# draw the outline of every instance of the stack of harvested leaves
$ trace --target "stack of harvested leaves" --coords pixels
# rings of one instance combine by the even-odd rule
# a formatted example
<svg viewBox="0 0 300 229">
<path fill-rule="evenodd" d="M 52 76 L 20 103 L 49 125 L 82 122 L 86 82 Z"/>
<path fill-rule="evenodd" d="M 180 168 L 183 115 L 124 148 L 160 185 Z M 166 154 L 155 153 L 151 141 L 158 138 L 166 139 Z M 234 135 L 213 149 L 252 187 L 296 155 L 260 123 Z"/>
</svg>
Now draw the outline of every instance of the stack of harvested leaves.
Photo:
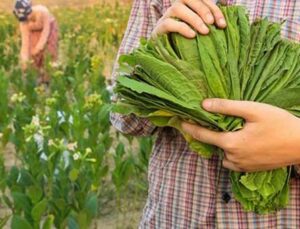
<svg viewBox="0 0 300 229">
<path fill-rule="evenodd" d="M 114 107 L 115 112 L 126 114 L 134 113 L 138 116 L 149 118 L 156 126 L 170 126 L 179 129 L 181 120 L 189 121 L 218 131 L 234 131 L 243 127 L 243 119 L 210 113 L 204 110 L 200 105 L 205 98 L 226 98 L 238 100 L 249 100 L 271 104 L 285 109 L 300 117 L 300 45 L 280 38 L 280 24 L 272 23 L 265 19 L 256 21 L 251 26 L 244 8 L 237 6 L 228 7 L 221 7 L 228 24 L 225 30 L 218 29 L 214 26 L 210 26 L 210 34 L 206 36 L 198 35 L 193 39 L 187 39 L 176 33 L 161 36 L 148 41 L 142 40 L 139 48 L 129 55 L 120 56 L 120 73 L 115 90 L 120 99 Z M 273 171 L 245 173 L 231 172 L 232 189 L 237 200 L 241 203 L 245 210 L 261 213 L 272 212 L 287 205 L 289 196 L 288 185 L 290 168 L 281 168 Z M 186 135 L 184 135 L 191 149 L 206 157 L 210 157 L 215 150 L 213 146 L 203 144 Z"/>
</svg>

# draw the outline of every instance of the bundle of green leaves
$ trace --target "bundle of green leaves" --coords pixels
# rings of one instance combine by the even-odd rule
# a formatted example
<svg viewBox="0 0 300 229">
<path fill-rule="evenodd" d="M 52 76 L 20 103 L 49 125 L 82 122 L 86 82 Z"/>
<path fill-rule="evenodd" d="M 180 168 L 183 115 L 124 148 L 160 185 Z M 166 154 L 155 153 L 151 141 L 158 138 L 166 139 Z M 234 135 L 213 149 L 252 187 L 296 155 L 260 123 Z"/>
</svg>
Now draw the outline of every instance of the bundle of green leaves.
<svg viewBox="0 0 300 229">
<path fill-rule="evenodd" d="M 234 131 L 242 128 L 244 123 L 241 118 L 209 113 L 203 109 L 200 105 L 205 98 L 225 98 L 237 100 L 248 100 L 266 103 L 285 109 L 300 117 L 300 45 L 287 40 L 282 39 L 280 35 L 281 25 L 264 19 L 257 20 L 250 25 L 246 10 L 242 7 L 234 6 L 221 7 L 227 22 L 227 28 L 222 30 L 210 25 L 210 34 L 205 36 L 199 34 L 193 39 L 188 39 L 176 33 L 170 33 L 148 41 L 142 40 L 140 46 L 130 54 L 121 56 L 119 60 L 120 64 L 120 69 L 115 91 L 120 98 L 114 107 L 114 111 L 123 114 L 132 114 L 150 119 L 156 126 L 170 126 L 178 129 L 184 136 L 192 150 L 205 157 L 209 157 L 215 152 L 222 152 L 213 146 L 202 144 L 181 131 L 180 125 L 182 120 L 196 123 L 211 129 L 221 131 Z M 291 167 L 268 171 L 248 173 L 231 172 L 232 189 L 237 200 L 241 203 L 245 210 L 261 213 L 269 213 L 286 206 L 288 202 L 289 191 L 288 187 Z"/>
</svg>

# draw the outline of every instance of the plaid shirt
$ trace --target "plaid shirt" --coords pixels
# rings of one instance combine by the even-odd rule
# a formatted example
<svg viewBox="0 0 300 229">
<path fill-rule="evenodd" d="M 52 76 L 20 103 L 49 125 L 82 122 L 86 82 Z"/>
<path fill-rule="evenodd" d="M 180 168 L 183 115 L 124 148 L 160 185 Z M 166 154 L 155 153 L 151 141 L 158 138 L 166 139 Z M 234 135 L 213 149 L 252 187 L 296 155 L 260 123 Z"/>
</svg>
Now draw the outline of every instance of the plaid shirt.
<svg viewBox="0 0 300 229">
<path fill-rule="evenodd" d="M 284 228 L 288 229 L 295 228 L 300 228 L 300 178 L 292 178 L 290 184 L 290 199 L 288 207 L 273 214 L 261 215 L 243 211 L 240 205 L 232 196 L 228 170 L 222 167 L 221 160 L 216 156 L 207 160 L 190 151 L 185 141 L 177 131 L 171 128 L 157 128 L 145 119 L 141 119 L 134 116 L 123 116 L 116 114 L 111 114 L 111 121 L 117 129 L 128 134 L 137 135 L 145 135 L 156 134 L 156 140 L 149 164 L 148 178 L 149 184 L 149 191 L 147 201 L 140 224 L 140 228 L 203 228 L 245 228 Z M 267 17 L 273 21 L 287 20 L 282 29 L 282 36 L 300 42 L 300 0 L 239 0 L 237 1 L 222 1 L 222 3 L 243 5 L 248 8 L 251 21 L 258 17 Z M 140 37 L 149 37 L 157 21 L 171 4 L 171 0 L 135 0 L 124 39 L 121 45 L 119 54 L 131 52 L 133 48 L 138 46 Z"/>
</svg>

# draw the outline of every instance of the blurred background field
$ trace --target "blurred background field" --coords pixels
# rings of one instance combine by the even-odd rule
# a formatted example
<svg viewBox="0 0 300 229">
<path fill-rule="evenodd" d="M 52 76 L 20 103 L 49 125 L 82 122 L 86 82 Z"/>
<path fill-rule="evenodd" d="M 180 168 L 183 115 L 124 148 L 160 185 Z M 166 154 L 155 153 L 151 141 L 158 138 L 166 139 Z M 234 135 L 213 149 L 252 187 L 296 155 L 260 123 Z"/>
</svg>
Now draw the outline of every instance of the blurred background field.
<svg viewBox="0 0 300 229">
<path fill-rule="evenodd" d="M 43 4 L 53 9 L 53 8 L 70 7 L 76 8 L 80 7 L 91 6 L 97 4 L 111 4 L 113 5 L 118 2 L 120 4 L 131 4 L 132 0 L 84 0 L 86 1 L 78 0 L 34 0 L 33 2 L 36 4 Z M 0 10 L 9 11 L 11 11 L 12 8 L 14 3 L 14 0 L 1 0 L 0 3 Z"/>
<path fill-rule="evenodd" d="M 136 228 L 141 214 L 147 192 L 147 172 L 148 160 L 152 145 L 152 138 L 134 138 L 117 133 L 109 122 L 109 116 L 111 92 L 109 82 L 112 66 L 126 26 L 132 1 L 117 1 L 37 0 L 32 3 L 42 3 L 49 7 L 57 19 L 60 27 L 59 61 L 54 64 L 49 62 L 46 68 L 52 79 L 48 88 L 36 84 L 37 74 L 33 69 L 23 74 L 19 65 L 20 36 L 16 19 L 11 14 L 12 0 L 1 0 L 0 5 L 0 54 L 0 205 L 0 228 Z"/>
</svg>

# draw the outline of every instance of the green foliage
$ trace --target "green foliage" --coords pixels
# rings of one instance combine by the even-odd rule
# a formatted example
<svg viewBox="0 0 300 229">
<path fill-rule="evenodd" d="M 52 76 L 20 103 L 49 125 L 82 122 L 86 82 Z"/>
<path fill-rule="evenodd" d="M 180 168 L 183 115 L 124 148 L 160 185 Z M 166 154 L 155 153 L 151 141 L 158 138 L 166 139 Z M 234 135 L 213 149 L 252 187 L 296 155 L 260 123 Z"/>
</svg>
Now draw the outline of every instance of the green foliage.
<svg viewBox="0 0 300 229">
<path fill-rule="evenodd" d="M 16 215 L 17 216 L 13 216 L 11 226 L 12 229 L 17 229 L 22 228 L 27 229 L 31 229 L 33 228 L 30 224 L 26 219 L 22 218 L 21 217 Z"/>
<path fill-rule="evenodd" d="M 124 145 L 121 143 L 117 146 L 116 150 L 116 154 L 114 156 L 115 168 L 113 172 L 112 173 L 112 180 L 114 183 L 118 193 L 121 193 L 125 187 L 131 174 L 132 174 L 133 166 L 132 168 L 133 163 L 133 159 L 131 157 L 125 158 L 125 153 L 126 153 Z"/>
<path fill-rule="evenodd" d="M 20 36 L 15 19 L 10 16 L 1 16 L 0 33 L 0 107 L 1 111 L 0 122 L 0 202 L 11 211 L 11 215 L 0 220 L 0 226 L 5 225 L 10 217 L 12 228 L 89 228 L 94 219 L 100 216 L 102 210 L 106 208 L 105 202 L 108 197 L 111 203 L 117 198 L 122 201 L 122 194 L 131 191 L 126 189 L 129 183 L 143 196 L 147 185 L 145 181 L 148 155 L 152 144 L 151 140 L 142 140 L 142 158 L 138 155 L 140 147 L 136 142 L 137 149 L 126 145 L 132 143 L 130 138 L 116 133 L 111 127 L 109 119 L 111 93 L 107 89 L 107 82 L 104 74 L 108 75 L 126 25 L 129 6 L 109 5 L 103 5 L 95 7 L 83 9 L 59 9 L 54 12 L 60 27 L 59 61 L 55 63 L 47 61 L 44 68 L 51 78 L 50 86 L 37 85 L 37 73 L 34 68 L 22 73 L 18 63 Z M 3 153 L 9 145 L 13 147 L 17 162 L 15 165 L 4 166 Z"/>
<path fill-rule="evenodd" d="M 248 100 L 268 103 L 288 110 L 294 114 L 300 117 L 300 80 L 299 62 L 300 58 L 300 45 L 280 38 L 280 25 L 263 19 L 250 24 L 244 8 L 237 6 L 221 7 L 228 23 L 225 30 L 217 29 L 214 25 L 210 26 L 210 35 L 204 36 L 199 34 L 193 39 L 188 39 L 174 33 L 164 35 L 146 42 L 142 39 L 140 47 L 128 55 L 121 56 L 119 61 L 122 70 L 118 79 L 116 90 L 120 99 L 113 109 L 117 113 L 128 114 L 133 113 L 139 116 L 149 118 L 156 126 L 170 126 L 176 128 L 183 133 L 191 149 L 206 157 L 210 157 L 214 151 L 213 146 L 203 144 L 182 132 L 180 124 L 182 120 L 193 122 L 218 131 L 234 131 L 242 128 L 244 121 L 236 117 L 226 117 L 220 114 L 212 114 L 204 110 L 200 105 L 205 98 L 225 98 L 239 100 Z M 286 206 L 288 202 L 288 189 L 290 168 L 283 168 L 270 171 L 254 173 L 231 173 L 232 188 L 236 198 L 241 203 L 245 210 L 261 213 L 266 213 L 275 211 Z"/>
</svg>

